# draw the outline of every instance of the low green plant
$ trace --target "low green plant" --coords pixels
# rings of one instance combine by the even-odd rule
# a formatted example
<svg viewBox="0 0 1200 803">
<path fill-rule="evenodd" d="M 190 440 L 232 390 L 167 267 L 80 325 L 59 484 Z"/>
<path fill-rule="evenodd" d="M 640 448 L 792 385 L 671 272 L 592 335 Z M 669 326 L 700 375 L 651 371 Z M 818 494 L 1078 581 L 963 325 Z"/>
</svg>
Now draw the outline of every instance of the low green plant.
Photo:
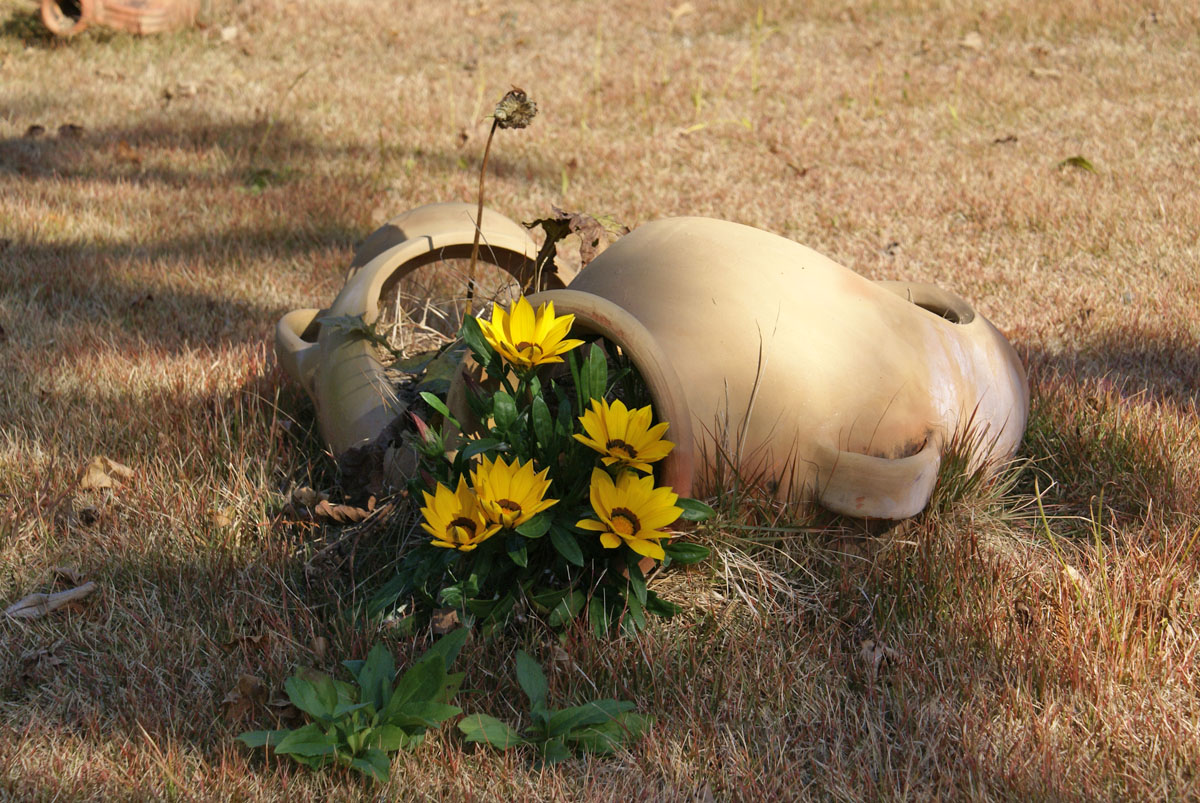
<svg viewBox="0 0 1200 803">
<path fill-rule="evenodd" d="M 482 381 L 467 380 L 464 409 L 453 412 L 440 396 L 422 391 L 428 421 L 413 413 L 407 443 L 419 456 L 421 468 L 410 484 L 411 497 L 424 500 L 422 527 L 431 539 L 406 549 L 395 577 L 374 598 L 371 613 L 381 613 L 414 598 L 418 612 L 448 606 L 459 610 L 463 619 L 494 629 L 520 610 L 534 610 L 553 628 L 562 628 L 585 612 L 597 637 L 615 630 L 630 635 L 645 627 L 648 615 L 671 616 L 677 608 L 647 588 L 643 568 L 651 561 L 685 564 L 701 561 L 710 553 L 705 547 L 680 541 L 670 526 L 679 520 L 701 521 L 713 514 L 709 506 L 656 484 L 652 469 L 674 449 L 665 420 L 654 424 L 652 406 L 628 408 L 618 396 L 638 399 L 639 375 L 622 355 L 596 342 L 568 338 L 574 315 L 556 316 L 551 302 L 534 309 L 523 296 L 507 312 L 495 305 L 490 322 L 467 315 L 459 332 L 463 347 L 481 369 Z"/>
<path fill-rule="evenodd" d="M 389 754 L 401 749 L 410 750 L 421 744 L 426 731 L 461 713 L 461 709 L 450 704 L 462 683 L 464 674 L 449 672 L 469 633 L 462 627 L 439 640 L 397 680 L 393 654 L 382 645 L 374 646 L 365 660 L 343 661 L 356 682 L 340 682 L 322 673 L 296 674 L 284 683 L 290 702 L 314 720 L 297 729 L 261 730 L 241 734 L 238 739 L 250 747 L 271 747 L 278 755 L 289 755 L 298 762 L 314 769 L 337 763 L 362 773 L 381 783 L 388 779 L 390 768 Z"/>
<path fill-rule="evenodd" d="M 554 764 L 569 758 L 574 753 L 606 755 L 639 739 L 653 723 L 653 717 L 634 712 L 634 702 L 603 699 L 564 709 L 552 709 L 547 706 L 548 683 L 543 670 L 535 660 L 523 651 L 518 651 L 516 663 L 517 680 L 530 702 L 530 726 L 522 733 L 507 723 L 486 714 L 471 714 L 459 721 L 458 727 L 467 742 L 486 744 L 501 751 L 524 745 L 534 746 L 541 763 Z"/>
</svg>

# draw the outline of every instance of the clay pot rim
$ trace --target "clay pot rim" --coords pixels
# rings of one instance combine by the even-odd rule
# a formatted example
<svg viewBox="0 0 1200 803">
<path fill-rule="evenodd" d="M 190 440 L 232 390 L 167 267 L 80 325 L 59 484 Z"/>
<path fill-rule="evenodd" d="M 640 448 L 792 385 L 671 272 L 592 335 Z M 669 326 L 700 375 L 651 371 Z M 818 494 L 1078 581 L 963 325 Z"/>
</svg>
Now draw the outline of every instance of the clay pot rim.
<svg viewBox="0 0 1200 803">
<path fill-rule="evenodd" d="M 676 446 L 660 465 L 659 480 L 682 497 L 692 496 L 693 488 L 695 450 L 691 411 L 677 374 L 656 340 L 640 321 L 622 307 L 603 297 L 575 289 L 546 290 L 527 297 L 534 307 L 552 300 L 557 315 L 570 314 L 576 315 L 571 334 L 592 334 L 601 336 L 620 347 L 630 358 L 646 383 L 658 420 L 670 422 L 667 437 Z"/>
<path fill-rule="evenodd" d="M 60 0 L 41 0 L 40 9 L 40 17 L 46 28 L 53 34 L 60 37 L 70 37 L 78 34 L 87 29 L 96 16 L 95 9 L 95 0 L 78 0 L 80 11 L 78 19 L 69 16 L 63 12 Z"/>
</svg>

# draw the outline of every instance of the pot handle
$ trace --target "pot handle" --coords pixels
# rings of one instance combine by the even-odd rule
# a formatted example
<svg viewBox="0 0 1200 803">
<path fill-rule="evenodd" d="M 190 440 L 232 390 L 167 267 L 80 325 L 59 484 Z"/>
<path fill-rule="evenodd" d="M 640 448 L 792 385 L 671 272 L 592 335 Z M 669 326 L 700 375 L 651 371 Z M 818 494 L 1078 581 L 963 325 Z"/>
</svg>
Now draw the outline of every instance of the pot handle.
<svg viewBox="0 0 1200 803">
<path fill-rule="evenodd" d="M 303 387 L 309 395 L 313 396 L 313 379 L 317 366 L 317 342 L 304 340 L 304 335 L 321 311 L 316 309 L 300 309 L 289 312 L 280 319 L 276 327 L 275 350 L 278 361 L 288 375 Z"/>
<path fill-rule="evenodd" d="M 861 518 L 903 519 L 916 515 L 927 505 L 938 476 L 942 453 L 942 439 L 932 433 L 922 450 L 907 457 L 892 459 L 872 456 L 825 447 L 820 459 L 822 482 L 817 489 L 817 502 L 833 512 Z"/>
</svg>

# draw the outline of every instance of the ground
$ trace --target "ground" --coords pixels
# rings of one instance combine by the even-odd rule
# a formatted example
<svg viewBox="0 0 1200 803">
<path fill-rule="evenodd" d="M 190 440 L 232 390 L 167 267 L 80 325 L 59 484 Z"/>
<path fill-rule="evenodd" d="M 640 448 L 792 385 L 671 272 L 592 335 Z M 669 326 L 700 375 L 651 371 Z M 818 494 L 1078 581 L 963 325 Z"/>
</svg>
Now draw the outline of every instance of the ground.
<svg viewBox="0 0 1200 803">
<path fill-rule="evenodd" d="M 354 245 L 390 216 L 427 201 L 473 201 L 491 105 L 515 83 L 540 104 L 528 130 L 498 132 L 489 165 L 488 205 L 519 221 L 545 217 L 553 204 L 634 225 L 666 215 L 710 215 L 755 225 L 807 244 L 870 278 L 934 282 L 967 298 L 1012 340 L 1029 367 L 1034 411 L 1017 466 L 986 483 L 946 470 L 929 511 L 895 527 L 808 516 L 738 498 L 722 500 L 720 520 L 695 536 L 716 549 L 708 567 L 657 581 L 688 609 L 633 641 L 599 641 L 579 630 L 560 645 L 536 627 L 464 650 L 473 707 L 515 719 L 520 698 L 509 668 L 519 646 L 549 666 L 552 702 L 567 704 L 598 695 L 632 699 L 658 723 L 629 754 L 535 770 L 527 755 L 475 752 L 448 729 L 394 762 L 388 796 L 403 799 L 1182 799 L 1200 795 L 1200 669 L 1196 657 L 1200 602 L 1200 244 L 1199 17 L 1193 3 L 1119 0 L 781 3 L 417 3 L 212 1 L 194 30 L 146 39 L 100 31 L 58 43 L 40 33 L 32 0 L 0 0 L 0 603 L 90 580 L 100 589 L 84 602 L 33 622 L 0 618 L 0 799 L 368 799 L 380 791 L 341 773 L 313 773 L 235 744 L 240 730 L 271 725 L 266 699 L 300 666 L 330 670 L 382 640 L 405 661 L 429 641 L 353 616 L 389 546 L 385 532 L 330 565 L 304 567 L 338 528 L 299 520 L 286 505 L 293 485 L 338 493 L 338 475 L 313 429 L 313 408 L 273 362 L 272 326 L 286 310 L 328 303 L 341 285 Z M 117 488 L 85 489 L 80 472 L 98 454 L 133 469 Z M 237 700 L 242 675 L 264 687 Z"/>
</svg>

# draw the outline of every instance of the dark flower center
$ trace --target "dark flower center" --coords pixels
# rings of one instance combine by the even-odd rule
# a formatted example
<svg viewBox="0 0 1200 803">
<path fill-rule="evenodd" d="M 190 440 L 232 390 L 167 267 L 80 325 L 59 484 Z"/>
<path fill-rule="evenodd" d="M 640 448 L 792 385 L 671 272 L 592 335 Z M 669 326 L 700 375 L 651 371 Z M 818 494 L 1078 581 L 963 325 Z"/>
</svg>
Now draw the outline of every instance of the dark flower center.
<svg viewBox="0 0 1200 803">
<path fill-rule="evenodd" d="M 473 520 L 465 517 L 458 517 L 450 522 L 449 529 L 456 532 L 454 533 L 458 538 L 462 542 L 472 538 L 476 535 L 477 525 Z"/>
<path fill-rule="evenodd" d="M 610 518 L 613 530 L 618 536 L 629 537 L 634 536 L 641 528 L 640 521 L 637 515 L 627 508 L 621 507 L 613 508 Z"/>
<path fill-rule="evenodd" d="M 528 349 L 532 351 L 530 356 L 533 357 L 539 356 L 543 353 L 543 348 L 541 344 L 536 342 L 523 341 L 515 344 L 515 348 L 518 353 L 522 353 Z"/>
<path fill-rule="evenodd" d="M 497 505 L 507 511 L 512 512 L 520 513 L 522 509 L 521 505 L 509 499 L 502 499 L 497 502 Z"/>
<path fill-rule="evenodd" d="M 606 449 L 611 453 L 618 451 L 624 452 L 625 456 L 629 459 L 636 459 L 638 455 L 637 450 L 623 440 L 619 439 L 609 439 L 606 444 Z"/>
</svg>

